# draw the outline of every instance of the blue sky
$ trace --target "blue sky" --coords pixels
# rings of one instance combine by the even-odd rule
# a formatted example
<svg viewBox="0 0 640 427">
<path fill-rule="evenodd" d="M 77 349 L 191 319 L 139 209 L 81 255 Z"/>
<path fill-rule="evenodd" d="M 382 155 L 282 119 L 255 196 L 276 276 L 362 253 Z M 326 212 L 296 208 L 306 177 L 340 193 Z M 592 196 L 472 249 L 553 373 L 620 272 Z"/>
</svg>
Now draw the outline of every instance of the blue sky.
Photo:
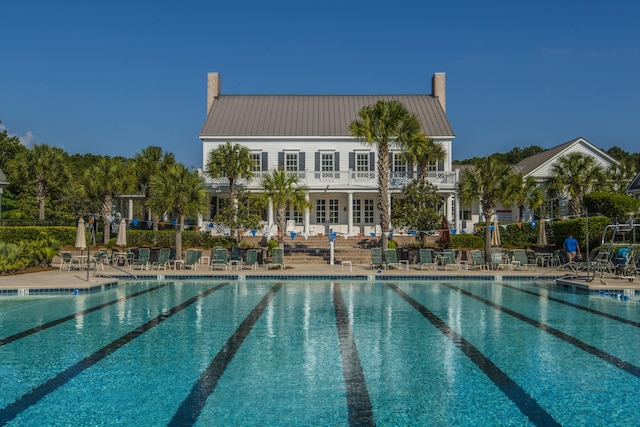
<svg viewBox="0 0 640 427">
<path fill-rule="evenodd" d="M 534 145 L 550 148 L 581 136 L 604 150 L 616 145 L 630 152 L 640 152 L 637 128 L 640 93 L 640 3 L 628 1 L 403 1 L 230 1 L 84 1 L 2 0 L 0 36 L 0 120 L 5 129 L 28 144 L 45 143 L 76 153 L 132 156 L 151 144 L 176 154 L 178 160 L 190 166 L 202 166 L 202 149 L 198 136 L 206 115 L 206 73 L 216 71 L 221 74 L 223 94 L 358 94 L 431 93 L 431 77 L 436 71 L 447 74 L 447 113 L 456 135 L 452 151 L 455 160 Z"/>
</svg>

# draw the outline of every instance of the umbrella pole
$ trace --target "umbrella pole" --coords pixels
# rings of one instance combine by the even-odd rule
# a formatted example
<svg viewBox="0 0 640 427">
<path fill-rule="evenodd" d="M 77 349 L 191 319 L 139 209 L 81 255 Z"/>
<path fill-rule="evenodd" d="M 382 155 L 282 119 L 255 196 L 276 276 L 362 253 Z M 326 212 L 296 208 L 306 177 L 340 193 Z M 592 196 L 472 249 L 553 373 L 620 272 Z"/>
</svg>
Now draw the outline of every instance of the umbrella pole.
<svg viewBox="0 0 640 427">
<path fill-rule="evenodd" d="M 88 251 L 87 260 L 87 281 L 88 283 L 90 279 L 89 278 L 91 262 L 90 255 L 91 234 L 91 232 L 89 232 L 88 239 L 88 243 L 87 247 Z M 91 224 L 89 222 L 89 228 L 91 228 Z"/>
</svg>

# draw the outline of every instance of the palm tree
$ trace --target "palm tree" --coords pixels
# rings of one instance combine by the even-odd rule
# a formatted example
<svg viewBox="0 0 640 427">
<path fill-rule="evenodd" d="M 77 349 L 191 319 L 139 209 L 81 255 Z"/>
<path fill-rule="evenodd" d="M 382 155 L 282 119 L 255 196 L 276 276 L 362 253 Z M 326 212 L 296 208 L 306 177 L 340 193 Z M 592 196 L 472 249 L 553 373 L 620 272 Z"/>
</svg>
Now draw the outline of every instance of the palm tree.
<svg viewBox="0 0 640 427">
<path fill-rule="evenodd" d="M 241 145 L 229 142 L 218 147 L 210 152 L 205 168 L 205 173 L 212 178 L 226 177 L 229 181 L 231 205 L 233 212 L 233 223 L 236 223 L 237 209 L 236 183 L 239 178 L 246 178 L 250 179 L 253 175 L 253 168 L 255 164 L 250 152 L 247 148 Z"/>
<path fill-rule="evenodd" d="M 282 170 L 274 170 L 272 173 L 264 177 L 262 181 L 263 192 L 262 199 L 265 206 L 270 198 L 276 210 L 276 221 L 278 229 L 278 240 L 280 245 L 283 245 L 284 234 L 286 227 L 286 211 L 287 207 L 292 206 L 299 211 L 309 208 L 310 204 L 306 198 L 307 190 L 305 186 L 299 185 L 297 176 Z"/>
<path fill-rule="evenodd" d="M 420 180 L 426 180 L 427 178 L 429 165 L 433 163 L 437 160 L 443 160 L 446 155 L 446 151 L 442 145 L 431 138 L 419 133 L 413 138 L 403 144 L 402 148 L 404 156 L 408 161 L 417 164 L 417 178 Z"/>
<path fill-rule="evenodd" d="M 133 156 L 131 166 L 136 177 L 139 190 L 145 195 L 145 199 L 143 203 L 145 209 L 148 213 L 149 217 L 153 224 L 153 230 L 157 231 L 160 218 L 159 214 L 150 210 L 148 205 L 150 196 L 150 182 L 153 177 L 166 170 L 177 162 L 173 153 L 163 152 L 162 147 L 153 146 L 149 146 Z"/>
<path fill-rule="evenodd" d="M 181 233 L 184 227 L 185 216 L 201 214 L 206 208 L 206 191 L 203 179 L 197 172 L 186 167 L 180 163 L 176 163 L 152 178 L 149 183 L 150 189 L 150 196 L 149 205 L 152 210 L 158 212 L 175 212 L 177 219 L 175 238 L 176 258 L 181 260 L 182 244 L 182 237 Z"/>
<path fill-rule="evenodd" d="M 520 221 L 524 221 L 524 208 L 528 207 L 534 211 L 540 208 L 544 204 L 543 191 L 536 181 L 534 177 L 530 176 L 526 177 L 521 173 L 517 173 L 509 176 L 509 180 L 506 186 L 504 200 L 505 204 L 518 206 L 519 212 L 518 217 Z"/>
<path fill-rule="evenodd" d="M 634 164 L 627 159 L 623 159 L 619 164 L 612 164 L 606 171 L 606 189 L 610 192 L 620 194 L 624 194 L 627 188 L 636 175 L 636 169 Z"/>
<path fill-rule="evenodd" d="M 390 229 L 390 197 L 389 186 L 390 164 L 390 149 L 396 144 L 402 146 L 417 138 L 422 134 L 418 118 L 412 114 L 400 103 L 396 101 L 381 101 L 362 108 L 358 114 L 358 118 L 350 124 L 349 128 L 352 135 L 363 143 L 373 146 L 377 146 L 378 156 L 378 184 L 379 188 L 378 199 L 378 204 L 382 234 L 382 249 L 388 249 L 388 233 Z"/>
<path fill-rule="evenodd" d="M 458 194 L 463 204 L 471 207 L 474 203 L 479 200 L 481 205 L 481 209 L 485 220 L 485 256 L 487 261 L 490 261 L 491 235 L 489 225 L 497 203 L 504 200 L 504 189 L 511 178 L 512 171 L 511 166 L 501 161 L 494 157 L 490 156 L 489 157 L 479 158 L 474 161 L 473 166 L 462 171 L 459 183 Z"/>
<path fill-rule="evenodd" d="M 110 227 L 112 220 L 112 209 L 115 195 L 124 192 L 129 188 L 128 181 L 125 171 L 125 162 L 123 158 L 118 158 L 102 157 L 90 168 L 85 172 L 85 180 L 88 194 L 100 200 L 100 213 L 102 217 L 104 227 L 103 242 L 105 245 L 109 243 L 110 237 Z"/>
<path fill-rule="evenodd" d="M 574 152 L 561 157 L 551 166 L 551 175 L 547 182 L 547 190 L 550 195 L 563 195 L 568 196 L 570 209 L 573 216 L 581 216 L 582 199 L 585 194 L 597 188 L 603 180 L 603 171 L 601 166 L 597 164 L 594 158 L 585 154 L 578 152 Z"/>
<path fill-rule="evenodd" d="M 39 220 L 45 220 L 45 202 L 49 188 L 52 183 L 65 181 L 68 176 L 68 171 L 66 165 L 66 161 L 67 153 L 62 149 L 45 144 L 35 144 L 32 149 L 19 152 L 15 160 L 10 163 L 10 168 L 17 177 L 25 181 L 33 182 L 36 187 L 36 196 L 39 207 Z"/>
</svg>

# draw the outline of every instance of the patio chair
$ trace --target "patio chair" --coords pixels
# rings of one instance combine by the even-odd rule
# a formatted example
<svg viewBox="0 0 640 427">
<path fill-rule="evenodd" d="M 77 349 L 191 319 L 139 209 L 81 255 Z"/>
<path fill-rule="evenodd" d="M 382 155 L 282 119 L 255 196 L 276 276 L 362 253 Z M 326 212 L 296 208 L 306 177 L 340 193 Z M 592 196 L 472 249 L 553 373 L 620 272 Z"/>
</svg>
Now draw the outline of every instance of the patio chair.
<svg viewBox="0 0 640 427">
<path fill-rule="evenodd" d="M 244 266 L 249 267 L 253 270 L 257 269 L 258 263 L 258 251 L 254 249 L 251 249 L 247 251 L 246 255 L 246 259 L 243 268 Z"/>
<path fill-rule="evenodd" d="M 163 248 L 159 250 L 158 260 L 152 263 L 152 269 L 155 265 L 158 271 L 159 270 L 163 268 L 166 270 L 168 269 L 171 263 L 170 264 L 170 259 L 171 249 L 169 248 Z"/>
<path fill-rule="evenodd" d="M 481 270 L 487 270 L 490 268 L 484 258 L 484 256 L 481 250 L 472 250 L 470 251 L 471 261 L 471 268 Z"/>
<path fill-rule="evenodd" d="M 371 262 L 370 267 L 371 269 L 378 268 L 385 268 L 385 265 L 383 261 L 382 250 L 381 248 L 371 248 Z"/>
<path fill-rule="evenodd" d="M 499 252 L 491 252 L 491 261 L 490 265 L 492 269 L 496 270 L 501 269 L 506 269 L 511 268 L 511 264 L 505 261 L 504 257 L 501 251 Z"/>
<path fill-rule="evenodd" d="M 227 270 L 229 266 L 228 261 L 228 251 L 223 248 L 216 248 L 213 253 L 213 258 L 211 264 L 211 269 L 222 268 Z"/>
<path fill-rule="evenodd" d="M 272 266 L 278 266 L 281 270 L 285 268 L 284 257 L 284 250 L 285 249 L 277 247 L 279 248 L 274 248 L 272 251 L 271 260 L 266 266 L 267 271 Z"/>
<path fill-rule="evenodd" d="M 81 264 L 80 259 L 73 257 L 71 252 L 60 252 L 61 261 L 59 270 L 67 269 L 69 272 L 75 264 L 78 270 L 81 268 Z"/>
<path fill-rule="evenodd" d="M 140 248 L 138 251 L 138 255 L 136 259 L 130 264 L 130 271 L 134 267 L 140 267 L 140 269 L 144 269 L 149 270 L 150 266 L 150 261 L 149 263 L 150 255 L 150 248 Z"/>
<path fill-rule="evenodd" d="M 524 249 L 514 249 L 512 252 L 513 261 L 517 268 L 521 268 L 525 270 L 531 269 L 534 270 L 536 269 L 536 263 L 530 263 L 526 253 Z"/>
<path fill-rule="evenodd" d="M 386 269 L 393 267 L 400 269 L 401 269 L 401 264 L 398 259 L 396 250 L 394 249 L 388 249 L 384 251 L 385 265 Z"/>
<path fill-rule="evenodd" d="M 238 270 L 242 269 L 243 261 L 243 255 L 242 250 L 241 248 L 237 246 L 233 246 L 231 250 L 231 254 L 229 260 L 229 265 L 232 270 L 234 265 L 237 266 Z"/>
<path fill-rule="evenodd" d="M 460 269 L 462 265 L 457 259 L 456 249 L 445 249 L 443 252 L 443 261 L 444 269 L 447 270 L 450 268 L 453 269 Z"/>
<path fill-rule="evenodd" d="M 429 268 L 435 270 L 437 265 L 434 258 L 433 251 L 430 249 L 420 249 L 419 254 L 421 269 Z"/>
<path fill-rule="evenodd" d="M 198 264 L 199 264 L 202 252 L 200 249 L 188 249 L 186 255 L 183 268 L 190 268 L 193 270 L 197 270 Z"/>
</svg>

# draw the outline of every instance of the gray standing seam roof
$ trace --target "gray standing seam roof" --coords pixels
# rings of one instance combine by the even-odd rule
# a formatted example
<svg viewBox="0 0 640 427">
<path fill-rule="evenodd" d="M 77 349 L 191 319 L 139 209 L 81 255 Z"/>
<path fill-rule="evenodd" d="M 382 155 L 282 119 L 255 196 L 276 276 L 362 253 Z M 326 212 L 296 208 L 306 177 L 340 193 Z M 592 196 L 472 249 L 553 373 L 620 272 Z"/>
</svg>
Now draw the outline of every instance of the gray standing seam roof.
<svg viewBox="0 0 640 427">
<path fill-rule="evenodd" d="M 453 137 L 454 134 L 446 115 L 437 99 L 430 95 L 220 95 L 214 100 L 201 132 L 201 137 L 267 136 L 350 136 L 349 124 L 356 119 L 359 111 L 364 107 L 375 103 L 379 100 L 389 101 L 394 100 L 398 101 L 419 118 L 424 133 L 431 137 Z"/>
</svg>

